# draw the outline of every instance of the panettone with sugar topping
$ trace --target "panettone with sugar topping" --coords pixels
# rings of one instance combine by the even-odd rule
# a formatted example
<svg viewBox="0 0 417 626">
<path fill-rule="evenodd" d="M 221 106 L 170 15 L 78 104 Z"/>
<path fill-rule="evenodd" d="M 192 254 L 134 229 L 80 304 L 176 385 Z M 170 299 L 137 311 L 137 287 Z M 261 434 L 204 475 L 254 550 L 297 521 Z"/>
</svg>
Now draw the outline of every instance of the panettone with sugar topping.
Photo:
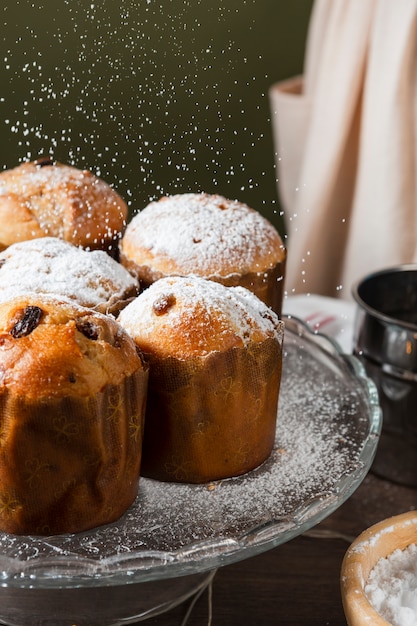
<svg viewBox="0 0 417 626">
<path fill-rule="evenodd" d="M 222 196 L 202 193 L 186 193 L 161 198 L 153 202 L 136 214 L 128 225 L 120 242 L 120 258 L 122 263 L 136 272 L 145 286 L 162 277 L 173 275 L 183 276 L 194 275 L 216 281 L 228 286 L 242 286 L 252 291 L 280 316 L 284 291 L 286 251 L 281 238 L 274 226 L 257 211 L 241 202 L 227 199 Z"/>
<path fill-rule="evenodd" d="M 125 512 L 137 495 L 148 376 L 148 369 L 133 341 L 114 319 L 67 301 L 44 295 L 27 295 L 0 303 L 0 530 L 17 534 L 52 534 L 77 532 L 116 520 Z"/>
<path fill-rule="evenodd" d="M 276 314 L 247 289 L 240 287 L 228 287 L 216 282 L 190 276 L 162 278 L 147 288 L 120 313 L 118 321 L 131 335 L 149 362 L 149 382 L 142 464 L 142 473 L 160 480 L 199 483 L 243 474 L 256 467 L 269 457 L 274 444 L 282 360 L 283 324 Z"/>
<path fill-rule="evenodd" d="M 13 244 L 0 253 L 0 300 L 29 292 L 50 294 L 68 298 L 79 304 L 102 312 L 117 315 L 121 308 L 139 293 L 139 282 L 119 263 L 102 250 L 88 251 L 56 237 L 44 237 Z"/>
<path fill-rule="evenodd" d="M 25 162 L 13 168 L 0 172 L 0 250 L 15 242 L 47 236 L 55 236 L 88 249 L 102 249 L 115 257 L 118 253 L 118 243 L 125 226 L 128 213 L 127 205 L 118 193 L 103 180 L 87 170 L 82 170 L 70 165 L 58 163 L 48 157 L 29 162 Z"/>
</svg>

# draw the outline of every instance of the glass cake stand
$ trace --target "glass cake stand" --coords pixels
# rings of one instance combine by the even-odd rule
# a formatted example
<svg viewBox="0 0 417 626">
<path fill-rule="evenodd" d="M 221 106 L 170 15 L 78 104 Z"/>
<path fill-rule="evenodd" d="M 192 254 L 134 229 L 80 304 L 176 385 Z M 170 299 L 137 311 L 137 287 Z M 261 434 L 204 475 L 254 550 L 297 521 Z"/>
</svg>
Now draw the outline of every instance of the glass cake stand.
<svg viewBox="0 0 417 626">
<path fill-rule="evenodd" d="M 288 541 L 317 524 L 342 504 L 357 488 L 370 468 L 376 449 L 382 421 L 376 389 L 355 357 L 344 354 L 330 338 L 312 332 L 298 319 L 287 317 L 275 447 L 269 459 L 257 469 L 241 477 L 200 485 L 164 483 L 141 478 L 137 500 L 118 522 L 83 533 L 48 537 L 25 537 L 0 534 L 0 622 L 12 626 L 41 625 L 114 626 L 143 620 L 174 607 L 208 584 L 217 568 L 255 555 Z"/>
</svg>

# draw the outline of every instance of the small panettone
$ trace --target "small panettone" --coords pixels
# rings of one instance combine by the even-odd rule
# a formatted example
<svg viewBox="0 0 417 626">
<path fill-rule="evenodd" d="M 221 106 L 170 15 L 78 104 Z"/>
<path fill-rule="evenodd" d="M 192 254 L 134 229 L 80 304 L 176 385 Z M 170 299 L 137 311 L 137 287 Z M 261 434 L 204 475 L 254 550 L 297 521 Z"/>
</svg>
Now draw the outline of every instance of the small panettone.
<svg viewBox="0 0 417 626">
<path fill-rule="evenodd" d="M 142 284 L 146 286 L 163 277 L 174 275 L 181 276 L 193 275 L 219 282 L 227 286 L 243 286 L 253 292 L 280 316 L 284 291 L 286 250 L 279 234 L 272 224 L 258 212 L 243 203 L 227 199 L 219 195 L 189 193 L 170 196 L 151 203 L 132 218 L 120 242 L 120 259 L 123 264 L 137 273 Z"/>
<path fill-rule="evenodd" d="M 44 237 L 10 245 L 7 249 L 0 252 L 0 301 L 12 296 L 30 292 L 61 296 L 67 298 L 85 307 L 93 308 L 99 312 L 117 315 L 121 308 L 139 293 L 139 282 L 123 266 L 102 250 L 88 251 L 55 237 Z"/>
<path fill-rule="evenodd" d="M 12 243 L 47 236 L 55 236 L 88 249 L 103 249 L 114 257 L 118 252 L 118 243 L 125 226 L 128 213 L 127 205 L 117 192 L 104 181 L 89 171 L 56 162 L 49 158 L 41 158 L 36 161 L 23 163 L 11 169 L 0 172 L 0 249 L 4 249 Z"/>
<path fill-rule="evenodd" d="M 77 532 L 116 520 L 126 511 L 137 495 L 140 468 L 143 427 L 147 389 L 148 371 L 134 342 L 113 318 L 52 296 L 24 296 L 0 303 L 0 531 L 18 534 L 52 534 Z"/>
<path fill-rule="evenodd" d="M 271 453 L 275 438 L 278 398 L 281 377 L 282 349 L 284 325 L 270 309 L 247 289 L 240 287 L 226 287 L 222 284 L 196 277 L 171 277 L 159 279 L 122 310 L 118 320 L 131 335 L 149 362 L 150 370 L 142 465 L 142 474 L 165 481 L 198 483 L 240 475 L 260 465 Z"/>
</svg>

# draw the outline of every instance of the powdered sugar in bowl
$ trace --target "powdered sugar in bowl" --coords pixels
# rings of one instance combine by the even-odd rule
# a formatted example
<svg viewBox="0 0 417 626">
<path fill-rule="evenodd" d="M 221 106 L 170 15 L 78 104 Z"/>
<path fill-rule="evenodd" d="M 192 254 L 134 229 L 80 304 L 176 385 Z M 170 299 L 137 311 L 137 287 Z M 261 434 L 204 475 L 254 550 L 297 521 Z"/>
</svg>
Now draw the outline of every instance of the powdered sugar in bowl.
<svg viewBox="0 0 417 626">
<path fill-rule="evenodd" d="M 341 571 L 341 592 L 346 619 L 349 626 L 414 626 L 417 622 L 417 512 L 411 511 L 384 520 L 367 529 L 351 544 L 343 560 Z"/>
</svg>

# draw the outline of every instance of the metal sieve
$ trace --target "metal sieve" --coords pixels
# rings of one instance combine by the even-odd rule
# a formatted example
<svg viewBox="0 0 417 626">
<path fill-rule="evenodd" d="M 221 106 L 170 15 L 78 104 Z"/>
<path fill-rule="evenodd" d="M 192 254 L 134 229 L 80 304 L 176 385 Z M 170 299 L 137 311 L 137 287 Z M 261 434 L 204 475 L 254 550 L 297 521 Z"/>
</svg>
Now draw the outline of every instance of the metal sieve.
<svg viewBox="0 0 417 626">
<path fill-rule="evenodd" d="M 357 304 L 354 326 L 354 352 L 363 363 L 368 374 L 374 381 L 377 387 L 383 414 L 383 422 L 382 433 L 372 470 L 379 475 L 399 483 L 417 486 L 417 265 L 401 265 L 374 273 L 360 280 L 352 289 L 352 294 Z"/>
</svg>

